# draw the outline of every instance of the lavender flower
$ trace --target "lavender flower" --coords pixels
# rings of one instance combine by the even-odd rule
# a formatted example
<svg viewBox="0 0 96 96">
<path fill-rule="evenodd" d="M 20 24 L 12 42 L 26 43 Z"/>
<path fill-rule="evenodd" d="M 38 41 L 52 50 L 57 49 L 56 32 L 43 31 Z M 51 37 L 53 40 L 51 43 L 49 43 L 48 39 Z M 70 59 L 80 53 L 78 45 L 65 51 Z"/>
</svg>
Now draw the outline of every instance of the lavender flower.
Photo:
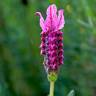
<svg viewBox="0 0 96 96">
<path fill-rule="evenodd" d="M 61 32 L 61 30 L 64 26 L 65 22 L 64 19 L 63 10 L 59 10 L 58 13 L 58 17 L 57 14 L 57 9 L 55 5 L 56 4 L 53 4 L 49 6 L 46 13 L 47 15 L 46 20 L 44 20 L 41 13 L 40 12 L 36 12 L 37 15 L 40 16 L 40 27 L 42 28 L 41 37 L 41 43 L 40 47 L 41 49 L 41 53 L 44 57 L 44 63 L 45 69 L 48 73 L 51 72 L 57 72 L 59 68 L 59 66 L 63 64 L 63 43 L 62 39 L 63 41 L 63 35 L 62 37 L 63 32 Z"/>
</svg>

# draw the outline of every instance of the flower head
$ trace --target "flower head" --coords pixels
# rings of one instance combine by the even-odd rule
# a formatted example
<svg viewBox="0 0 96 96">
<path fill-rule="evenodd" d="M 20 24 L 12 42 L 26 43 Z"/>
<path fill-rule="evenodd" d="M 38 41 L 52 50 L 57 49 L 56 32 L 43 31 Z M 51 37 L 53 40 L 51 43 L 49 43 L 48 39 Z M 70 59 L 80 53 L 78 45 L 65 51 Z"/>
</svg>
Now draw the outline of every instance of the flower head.
<svg viewBox="0 0 96 96">
<path fill-rule="evenodd" d="M 59 66 L 62 64 L 63 64 L 63 57 L 64 59 L 63 54 L 63 35 L 62 37 L 63 32 L 59 31 L 64 27 L 65 22 L 64 19 L 63 10 L 59 10 L 58 12 L 58 16 L 57 13 L 57 9 L 55 4 L 50 5 L 47 9 L 47 13 L 46 11 L 47 16 L 45 21 L 44 18 L 43 18 L 41 13 L 40 12 L 36 12 L 37 15 L 40 16 L 40 26 L 42 30 L 41 35 L 41 43 L 40 47 L 41 49 L 41 53 L 44 57 L 44 65 L 47 72 L 56 71 L 58 71 Z"/>
</svg>

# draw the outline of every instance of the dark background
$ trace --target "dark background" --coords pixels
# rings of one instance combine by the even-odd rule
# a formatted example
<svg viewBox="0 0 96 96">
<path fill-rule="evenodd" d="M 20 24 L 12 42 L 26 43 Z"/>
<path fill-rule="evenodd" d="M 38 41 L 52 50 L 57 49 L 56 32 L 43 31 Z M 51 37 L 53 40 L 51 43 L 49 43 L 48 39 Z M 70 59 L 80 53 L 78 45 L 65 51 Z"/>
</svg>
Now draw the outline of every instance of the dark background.
<svg viewBox="0 0 96 96">
<path fill-rule="evenodd" d="M 47 96 L 49 92 L 49 83 L 47 80 L 47 75 L 43 67 L 43 58 L 40 54 L 40 47 L 39 49 L 40 41 L 40 35 L 41 29 L 39 25 L 39 18 L 35 16 L 35 12 L 37 11 L 41 11 L 44 17 L 46 16 L 46 10 L 50 3 L 55 3 L 58 7 L 59 10 L 61 8 L 64 9 L 65 21 L 66 22 L 65 26 L 62 31 L 64 32 L 64 55 L 65 59 L 64 60 L 64 64 L 61 68 L 58 79 L 55 86 L 55 96 L 67 96 L 68 92 L 73 89 L 75 90 L 75 96 L 96 96 L 96 0 L 49 0 L 51 1 L 45 0 L 0 0 L 0 96 Z"/>
</svg>

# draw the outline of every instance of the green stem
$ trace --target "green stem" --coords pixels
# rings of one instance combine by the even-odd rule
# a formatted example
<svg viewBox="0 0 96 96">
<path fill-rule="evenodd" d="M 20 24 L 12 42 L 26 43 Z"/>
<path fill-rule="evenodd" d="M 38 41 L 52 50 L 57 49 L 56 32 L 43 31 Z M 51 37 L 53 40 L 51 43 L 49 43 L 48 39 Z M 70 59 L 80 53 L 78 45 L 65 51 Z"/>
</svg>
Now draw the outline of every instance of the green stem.
<svg viewBox="0 0 96 96">
<path fill-rule="evenodd" d="M 50 83 L 50 91 L 49 96 L 54 96 L 54 85 L 57 79 L 57 73 L 53 71 L 54 72 L 50 72 L 48 75 L 48 80 Z"/>
<path fill-rule="evenodd" d="M 54 84 L 55 82 L 54 81 L 50 81 L 50 92 L 49 96 L 54 96 Z"/>
</svg>

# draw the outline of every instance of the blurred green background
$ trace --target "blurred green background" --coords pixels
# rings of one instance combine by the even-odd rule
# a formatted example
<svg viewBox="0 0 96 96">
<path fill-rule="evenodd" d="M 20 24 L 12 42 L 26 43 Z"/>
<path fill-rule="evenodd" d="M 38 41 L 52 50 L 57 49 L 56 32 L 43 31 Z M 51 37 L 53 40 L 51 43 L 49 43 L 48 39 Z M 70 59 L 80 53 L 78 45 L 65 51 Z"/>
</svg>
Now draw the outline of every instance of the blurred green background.
<svg viewBox="0 0 96 96">
<path fill-rule="evenodd" d="M 61 68 L 58 79 L 55 86 L 55 96 L 66 96 L 70 90 L 74 89 L 75 91 L 75 96 L 96 96 L 96 0 L 48 0 L 1 0 L 0 3 L 0 96 L 47 96 L 49 92 L 49 83 L 47 80 L 47 75 L 42 64 L 43 60 L 43 58 L 40 54 L 40 47 L 39 49 L 40 41 L 40 35 L 41 29 L 39 25 L 39 18 L 35 16 L 35 12 L 37 11 L 41 11 L 44 17 L 46 16 L 45 12 L 50 3 L 55 3 L 58 7 L 58 9 L 62 8 L 64 9 L 65 21 L 66 23 L 64 29 L 62 30 L 64 33 L 64 64 Z"/>
</svg>

